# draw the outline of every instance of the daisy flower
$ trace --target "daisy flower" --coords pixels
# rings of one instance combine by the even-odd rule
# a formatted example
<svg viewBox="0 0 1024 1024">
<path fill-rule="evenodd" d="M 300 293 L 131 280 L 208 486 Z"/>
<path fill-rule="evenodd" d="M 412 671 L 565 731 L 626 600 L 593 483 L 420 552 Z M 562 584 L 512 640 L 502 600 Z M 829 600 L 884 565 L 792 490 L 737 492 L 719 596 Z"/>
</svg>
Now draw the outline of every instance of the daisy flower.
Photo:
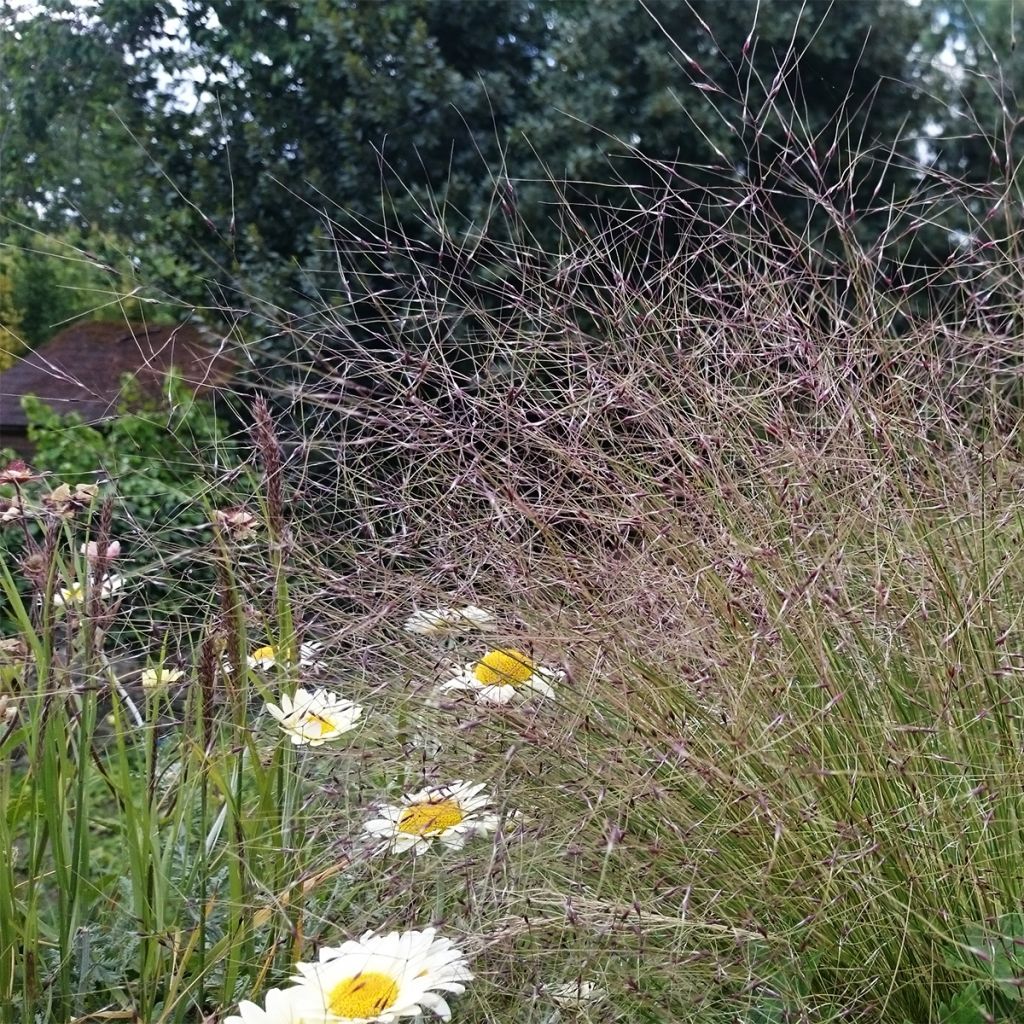
<svg viewBox="0 0 1024 1024">
<path fill-rule="evenodd" d="M 382 807 L 380 817 L 365 823 L 364 830 L 373 836 L 385 839 L 381 851 L 403 852 L 412 849 L 416 856 L 428 850 L 435 840 L 452 849 L 461 849 L 467 838 L 496 831 L 498 819 L 496 814 L 486 809 L 493 803 L 492 797 L 484 791 L 484 784 L 458 781 L 447 786 L 430 787 L 404 797 L 401 806 L 389 805 Z"/>
<path fill-rule="evenodd" d="M 446 607 L 429 610 L 416 610 L 405 620 L 404 629 L 410 633 L 420 635 L 435 635 L 449 632 L 462 628 L 482 628 L 491 624 L 495 621 L 492 613 L 473 605 L 468 605 L 461 608 Z"/>
<path fill-rule="evenodd" d="M 447 939 L 437 938 L 435 929 L 429 929 L 377 936 L 370 932 L 339 947 L 321 949 L 318 964 L 297 963 L 296 987 L 285 992 L 291 1003 L 290 1010 L 299 1021 L 332 1024 L 344 1022 L 379 1022 L 387 1024 L 403 1017 L 420 1017 L 426 1009 L 445 1020 L 450 1019 L 451 1011 L 442 993 L 462 994 L 465 990 L 465 982 L 472 980 L 464 954 Z M 267 1024 L 277 1024 L 277 1017 L 267 1020 Z"/>
<path fill-rule="evenodd" d="M 593 982 L 578 979 L 567 983 L 545 987 L 546 994 L 559 1006 L 565 1008 L 579 1007 L 584 1004 L 594 1004 L 604 999 L 606 993 Z"/>
<path fill-rule="evenodd" d="M 362 713 L 361 707 L 321 688 L 311 692 L 299 687 L 293 699 L 286 694 L 282 695 L 280 707 L 269 702 L 266 706 L 268 711 L 279 723 L 283 731 L 289 734 L 292 743 L 319 746 L 338 737 L 354 728 Z"/>
<path fill-rule="evenodd" d="M 441 687 L 442 692 L 450 690 L 475 690 L 478 703 L 507 704 L 519 691 L 534 692 L 553 699 L 556 693 L 550 684 L 561 678 L 561 673 L 537 665 L 525 654 L 515 649 L 495 649 L 488 652 L 478 661 L 465 667 Z"/>
<path fill-rule="evenodd" d="M 272 645 L 258 647 L 247 659 L 248 668 L 264 671 L 274 668 L 277 663 L 277 649 Z"/>
<path fill-rule="evenodd" d="M 83 605 L 86 595 L 86 584 L 82 581 L 77 581 L 66 587 L 60 588 L 53 594 L 53 604 L 57 607 L 65 607 Z M 119 575 L 108 575 L 103 578 L 101 585 L 101 595 L 102 599 L 108 599 L 123 586 L 123 578 Z"/>
<path fill-rule="evenodd" d="M 223 1024 L 313 1024 L 314 1018 L 299 1015 L 294 1006 L 293 992 L 297 991 L 293 988 L 288 990 L 272 989 L 267 992 L 265 1009 L 250 1001 L 244 1000 L 239 1003 L 239 1013 L 226 1017 Z M 321 1014 L 316 1019 L 321 1021 L 325 1018 Z"/>
<path fill-rule="evenodd" d="M 166 668 L 162 665 L 154 668 L 147 668 L 141 673 L 140 680 L 143 689 L 154 690 L 174 683 L 183 678 L 185 674 L 183 670 Z"/>
<path fill-rule="evenodd" d="M 256 649 L 247 659 L 248 668 L 266 671 L 273 668 L 279 663 L 286 664 L 283 658 L 279 658 L 278 649 L 272 645 L 266 645 Z M 318 655 L 323 645 L 318 642 L 301 643 L 299 662 L 301 667 L 308 668 L 312 671 L 320 671 L 325 665 Z"/>
</svg>

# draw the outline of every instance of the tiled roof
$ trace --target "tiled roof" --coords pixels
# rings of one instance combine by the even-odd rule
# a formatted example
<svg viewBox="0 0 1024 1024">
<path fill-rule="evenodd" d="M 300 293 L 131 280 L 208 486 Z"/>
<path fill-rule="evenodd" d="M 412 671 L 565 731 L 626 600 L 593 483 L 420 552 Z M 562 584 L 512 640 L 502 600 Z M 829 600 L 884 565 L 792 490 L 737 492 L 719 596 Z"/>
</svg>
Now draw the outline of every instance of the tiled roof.
<svg viewBox="0 0 1024 1024">
<path fill-rule="evenodd" d="M 105 322 L 86 322 L 72 325 L 30 353 L 6 371 L 0 372 L 0 428 L 23 428 L 27 422 L 20 403 L 21 396 L 32 393 L 59 413 L 77 412 L 87 422 L 95 422 L 115 414 L 123 376 L 132 375 L 144 392 L 156 393 L 171 367 L 198 392 L 222 384 L 231 376 L 235 363 L 220 346 L 203 337 L 195 327 L 188 325 L 155 326 Z"/>
</svg>

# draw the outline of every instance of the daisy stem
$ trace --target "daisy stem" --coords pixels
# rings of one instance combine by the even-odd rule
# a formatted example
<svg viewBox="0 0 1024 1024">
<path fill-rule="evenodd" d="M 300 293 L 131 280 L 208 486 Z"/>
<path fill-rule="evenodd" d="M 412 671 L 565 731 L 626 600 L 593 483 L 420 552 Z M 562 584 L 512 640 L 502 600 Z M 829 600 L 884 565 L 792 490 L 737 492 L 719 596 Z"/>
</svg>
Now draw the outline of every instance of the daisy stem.
<svg viewBox="0 0 1024 1024">
<path fill-rule="evenodd" d="M 301 954 L 302 934 L 302 898 L 301 887 L 292 884 L 301 877 L 304 862 L 302 854 L 305 844 L 302 814 L 302 798 L 301 787 L 307 753 L 306 749 L 296 750 L 292 744 L 283 744 L 278 776 L 278 787 L 280 812 L 281 856 L 280 890 L 291 889 L 293 896 L 288 905 L 288 913 L 291 921 L 293 941 L 293 960 L 299 959 Z"/>
</svg>

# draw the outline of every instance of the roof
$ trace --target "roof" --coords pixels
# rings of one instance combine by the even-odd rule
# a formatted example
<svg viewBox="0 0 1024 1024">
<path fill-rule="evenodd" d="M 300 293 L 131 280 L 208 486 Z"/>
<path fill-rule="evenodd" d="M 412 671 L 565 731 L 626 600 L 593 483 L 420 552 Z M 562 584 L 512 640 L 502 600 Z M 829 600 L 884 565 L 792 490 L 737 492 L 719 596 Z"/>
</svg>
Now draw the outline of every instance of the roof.
<svg viewBox="0 0 1024 1024">
<path fill-rule="evenodd" d="M 19 399 L 28 393 L 36 396 L 60 414 L 76 412 L 87 422 L 96 422 L 116 413 L 123 377 L 130 374 L 146 394 L 158 394 L 163 381 L 171 367 L 198 392 L 223 384 L 233 373 L 234 362 L 222 349 L 212 344 L 192 325 L 152 325 L 93 321 L 74 324 L 31 352 L 6 371 L 0 372 L 0 428 L 24 428 L 28 423 Z"/>
</svg>

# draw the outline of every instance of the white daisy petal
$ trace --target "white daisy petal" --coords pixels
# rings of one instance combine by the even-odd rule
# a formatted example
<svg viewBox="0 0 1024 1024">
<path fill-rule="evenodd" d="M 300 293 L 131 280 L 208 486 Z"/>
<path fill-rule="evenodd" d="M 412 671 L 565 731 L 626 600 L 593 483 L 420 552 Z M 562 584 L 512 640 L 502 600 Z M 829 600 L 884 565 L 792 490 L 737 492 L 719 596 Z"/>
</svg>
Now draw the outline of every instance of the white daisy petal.
<svg viewBox="0 0 1024 1024">
<path fill-rule="evenodd" d="M 341 947 L 321 949 L 319 963 L 296 965 L 295 986 L 287 991 L 301 1019 L 317 1024 L 332 1022 L 389 1022 L 404 1017 L 420 1017 L 426 1009 L 446 1020 L 450 1014 L 448 1003 L 437 991 L 465 990 L 461 983 L 472 978 L 463 954 L 446 939 L 438 939 L 433 928 L 421 932 L 393 933 L 383 936 L 364 934 L 359 940 L 346 942 Z"/>
<path fill-rule="evenodd" d="M 518 697 L 538 694 L 553 699 L 557 696 L 551 683 L 561 680 L 563 673 L 535 664 L 529 656 L 519 650 L 498 648 L 489 651 L 476 662 L 465 666 L 440 686 L 441 693 L 451 690 L 473 690 L 478 703 L 504 705 Z"/>
<path fill-rule="evenodd" d="M 558 1005 L 565 1008 L 576 1007 L 586 1003 L 594 1004 L 603 1000 L 606 994 L 604 990 L 599 987 L 594 982 L 577 979 L 567 983 L 546 987 L 545 990 L 550 998 Z"/>
<path fill-rule="evenodd" d="M 376 839 L 383 840 L 377 851 L 400 853 L 412 849 L 416 855 L 427 851 L 435 841 L 454 849 L 460 849 L 468 838 L 491 834 L 497 829 L 498 817 L 489 808 L 493 802 L 483 784 L 459 781 L 446 786 L 429 787 L 405 796 L 400 806 L 389 805 L 382 809 L 381 816 L 366 822 L 363 830 Z"/>
<path fill-rule="evenodd" d="M 300 656 L 299 658 L 300 666 L 316 673 L 324 670 L 325 664 L 320 655 L 323 645 L 321 642 L 305 642 L 300 645 Z"/>
<path fill-rule="evenodd" d="M 404 629 L 410 633 L 420 635 L 435 635 L 455 632 L 461 629 L 483 628 L 492 624 L 495 620 L 493 614 L 475 605 L 467 605 L 460 608 L 448 607 L 441 607 L 433 609 L 417 609 L 405 620 Z"/>
<path fill-rule="evenodd" d="M 362 714 L 362 708 L 321 687 L 311 692 L 299 687 L 293 698 L 283 693 L 280 707 L 270 703 L 266 705 L 268 711 L 279 723 L 283 731 L 289 735 L 292 743 L 298 745 L 320 746 L 329 741 L 339 738 L 342 734 L 355 728 Z"/>
<path fill-rule="evenodd" d="M 524 686 L 548 698 L 553 699 L 556 697 L 555 691 L 542 676 L 537 675 L 525 684 Z"/>
<path fill-rule="evenodd" d="M 488 686 L 479 687 L 477 691 L 477 699 L 479 703 L 489 703 L 503 705 L 507 704 L 516 696 L 516 688 L 511 685 L 492 685 Z"/>
<path fill-rule="evenodd" d="M 313 1024 L 308 1017 L 300 1016 L 294 1000 L 290 993 L 295 990 L 273 989 L 267 992 L 265 1009 L 250 1001 L 241 1001 L 238 1008 L 240 1013 L 225 1018 L 224 1024 Z"/>
<path fill-rule="evenodd" d="M 449 1005 L 445 999 L 441 996 L 431 992 L 425 992 L 420 995 L 419 1000 L 420 1004 L 425 1008 L 430 1010 L 443 1020 L 449 1020 L 451 1016 L 451 1011 Z"/>
<path fill-rule="evenodd" d="M 459 620 L 460 624 L 468 624 L 478 628 L 482 628 L 494 624 L 495 620 L 495 616 L 490 612 L 475 605 L 466 605 L 458 610 Z"/>
</svg>

